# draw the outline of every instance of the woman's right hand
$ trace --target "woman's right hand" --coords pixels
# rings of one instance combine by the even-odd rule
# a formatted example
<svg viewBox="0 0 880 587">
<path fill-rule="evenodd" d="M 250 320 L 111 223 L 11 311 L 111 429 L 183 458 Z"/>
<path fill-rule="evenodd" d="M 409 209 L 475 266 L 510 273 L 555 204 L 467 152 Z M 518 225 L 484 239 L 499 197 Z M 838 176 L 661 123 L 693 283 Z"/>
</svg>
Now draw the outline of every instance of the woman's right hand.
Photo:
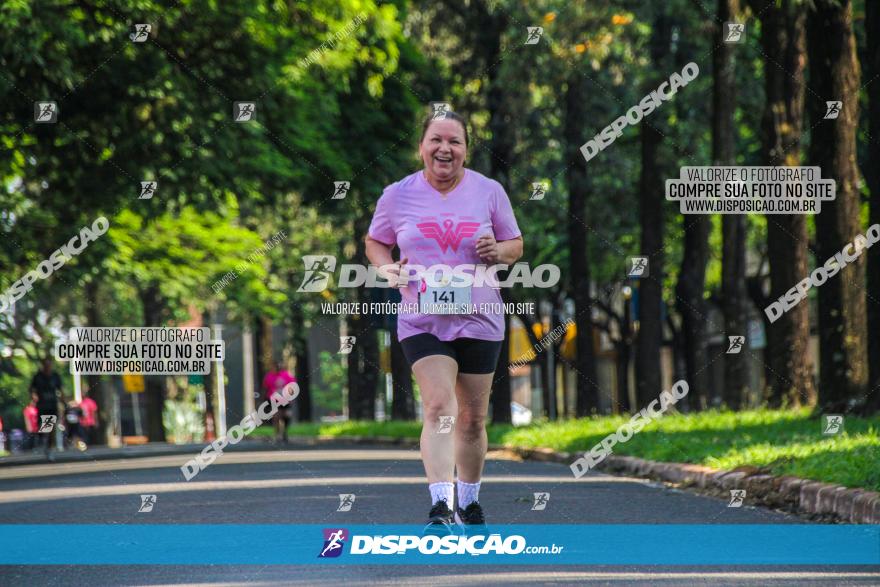
<svg viewBox="0 0 880 587">
<path fill-rule="evenodd" d="M 408 279 L 402 278 L 400 275 L 401 266 L 409 262 L 407 257 L 396 262 L 379 267 L 378 271 L 379 275 L 388 281 L 391 287 L 400 288 L 406 287 L 408 284 Z"/>
</svg>

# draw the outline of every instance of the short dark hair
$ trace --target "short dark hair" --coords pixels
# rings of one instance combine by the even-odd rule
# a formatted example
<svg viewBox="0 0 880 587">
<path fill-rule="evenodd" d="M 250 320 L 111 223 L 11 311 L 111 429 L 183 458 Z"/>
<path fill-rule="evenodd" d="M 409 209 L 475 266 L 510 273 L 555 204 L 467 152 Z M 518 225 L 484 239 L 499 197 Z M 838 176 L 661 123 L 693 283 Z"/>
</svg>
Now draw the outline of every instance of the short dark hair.
<svg viewBox="0 0 880 587">
<path fill-rule="evenodd" d="M 442 120 L 444 119 L 457 121 L 462 125 L 464 132 L 465 145 L 467 146 L 468 142 L 468 134 L 467 123 L 464 117 L 457 113 L 452 111 L 445 111 L 442 116 L 435 117 L 431 115 L 426 118 L 423 123 L 421 136 L 419 142 L 421 144 L 431 123 L 435 120 Z"/>
</svg>

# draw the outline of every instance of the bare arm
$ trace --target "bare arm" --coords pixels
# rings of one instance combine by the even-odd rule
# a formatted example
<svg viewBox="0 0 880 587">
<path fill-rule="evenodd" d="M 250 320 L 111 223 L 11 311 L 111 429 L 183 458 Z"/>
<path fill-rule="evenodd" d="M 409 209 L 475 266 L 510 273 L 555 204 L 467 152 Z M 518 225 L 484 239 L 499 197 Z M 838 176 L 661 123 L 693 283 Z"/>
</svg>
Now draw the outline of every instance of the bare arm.
<svg viewBox="0 0 880 587">
<path fill-rule="evenodd" d="M 394 247 L 373 239 L 368 234 L 365 238 L 366 254 L 371 264 L 377 266 L 379 275 L 390 282 L 396 281 L 399 276 L 401 266 L 407 263 L 408 259 L 404 258 L 397 262 L 394 261 L 391 252 Z M 397 281 L 397 287 L 403 287 L 407 283 Z"/>
<path fill-rule="evenodd" d="M 499 263 L 506 264 L 513 264 L 521 258 L 523 254 L 523 240 L 521 236 L 514 239 L 498 242 L 499 254 Z"/>
<path fill-rule="evenodd" d="M 365 238 L 366 254 L 371 263 L 379 267 L 394 263 L 391 253 L 393 247 L 376 240 L 367 235 Z"/>
<path fill-rule="evenodd" d="M 502 241 L 496 241 L 492 235 L 483 235 L 478 240 L 476 244 L 476 249 L 478 254 L 485 262 L 493 264 L 497 263 L 511 265 L 521 258 L 523 251 L 523 240 L 521 236 L 513 239 Z"/>
</svg>

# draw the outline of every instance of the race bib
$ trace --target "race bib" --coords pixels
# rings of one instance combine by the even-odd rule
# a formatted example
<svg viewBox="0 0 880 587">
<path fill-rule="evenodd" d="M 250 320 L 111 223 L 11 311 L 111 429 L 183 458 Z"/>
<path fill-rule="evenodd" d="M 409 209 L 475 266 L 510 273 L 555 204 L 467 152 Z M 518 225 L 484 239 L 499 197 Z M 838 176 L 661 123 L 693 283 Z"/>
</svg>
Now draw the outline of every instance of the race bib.
<svg viewBox="0 0 880 587">
<path fill-rule="evenodd" d="M 471 286 L 456 285 L 456 281 L 463 281 L 454 277 L 451 282 L 445 281 L 439 286 L 431 286 L 423 279 L 420 284 L 419 291 L 419 312 L 426 314 L 441 314 L 445 315 L 456 314 L 466 314 L 471 313 Z"/>
</svg>

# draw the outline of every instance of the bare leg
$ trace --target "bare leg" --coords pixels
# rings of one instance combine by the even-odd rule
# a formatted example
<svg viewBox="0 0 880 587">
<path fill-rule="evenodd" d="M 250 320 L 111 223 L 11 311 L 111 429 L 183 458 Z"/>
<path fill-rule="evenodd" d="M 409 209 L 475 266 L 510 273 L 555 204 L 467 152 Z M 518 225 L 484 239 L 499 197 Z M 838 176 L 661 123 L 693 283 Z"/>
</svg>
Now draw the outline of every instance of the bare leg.
<svg viewBox="0 0 880 587">
<path fill-rule="evenodd" d="M 429 484 L 440 482 L 452 482 L 454 471 L 454 424 L 449 432 L 437 433 L 440 422 L 440 416 L 454 416 L 458 413 L 454 389 L 458 363 L 450 357 L 441 355 L 431 355 L 415 362 L 412 368 L 419 386 L 423 408 L 423 426 L 420 445 L 422 458 Z"/>
<path fill-rule="evenodd" d="M 486 423 L 491 385 L 494 373 L 487 374 L 459 374 L 455 390 L 459 409 L 455 429 L 455 459 L 459 481 L 467 483 L 477 483 L 481 478 L 488 444 L 487 440 Z"/>
</svg>

